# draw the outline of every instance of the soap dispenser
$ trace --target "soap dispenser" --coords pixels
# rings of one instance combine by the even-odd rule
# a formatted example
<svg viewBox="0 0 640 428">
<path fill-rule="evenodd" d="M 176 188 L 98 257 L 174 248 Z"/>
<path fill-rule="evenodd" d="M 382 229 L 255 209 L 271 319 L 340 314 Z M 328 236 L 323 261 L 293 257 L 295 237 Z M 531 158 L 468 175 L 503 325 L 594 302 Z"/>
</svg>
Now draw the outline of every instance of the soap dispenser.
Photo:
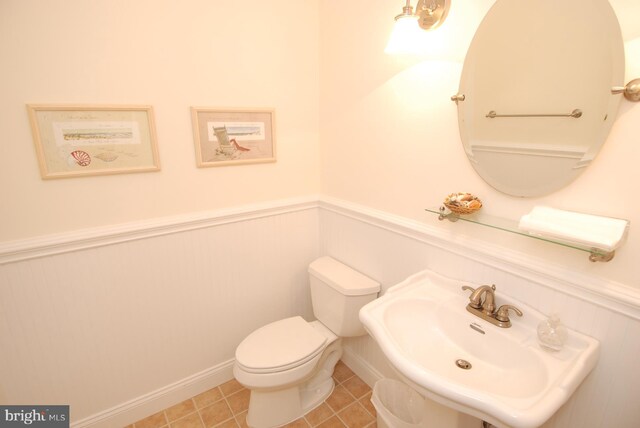
<svg viewBox="0 0 640 428">
<path fill-rule="evenodd" d="M 538 340 L 541 347 L 546 350 L 554 352 L 559 351 L 562 349 L 567 339 L 568 333 L 566 328 L 562 323 L 557 315 L 553 314 L 548 319 L 541 321 L 537 328 Z"/>
</svg>

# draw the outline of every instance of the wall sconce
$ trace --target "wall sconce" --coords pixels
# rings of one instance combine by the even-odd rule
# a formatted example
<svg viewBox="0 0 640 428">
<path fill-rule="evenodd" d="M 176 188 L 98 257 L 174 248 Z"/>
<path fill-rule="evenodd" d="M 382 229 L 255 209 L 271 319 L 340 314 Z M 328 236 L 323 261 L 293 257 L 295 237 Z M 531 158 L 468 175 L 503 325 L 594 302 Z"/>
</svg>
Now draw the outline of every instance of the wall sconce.
<svg viewBox="0 0 640 428">
<path fill-rule="evenodd" d="M 436 28 L 444 22 L 449 11 L 450 5 L 450 0 L 419 0 L 417 4 L 415 15 L 409 0 L 407 0 L 402 13 L 395 17 L 396 23 L 384 53 L 393 54 L 418 54 L 423 52 L 423 47 L 421 42 L 424 42 L 423 34 L 423 30 L 431 30 Z"/>
</svg>

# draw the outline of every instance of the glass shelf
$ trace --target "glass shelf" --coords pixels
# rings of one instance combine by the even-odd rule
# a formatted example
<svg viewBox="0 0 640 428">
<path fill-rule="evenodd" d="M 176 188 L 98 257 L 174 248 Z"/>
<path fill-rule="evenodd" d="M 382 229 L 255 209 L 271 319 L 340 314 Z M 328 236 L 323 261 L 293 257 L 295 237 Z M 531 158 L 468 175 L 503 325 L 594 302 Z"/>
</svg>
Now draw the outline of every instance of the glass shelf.
<svg viewBox="0 0 640 428">
<path fill-rule="evenodd" d="M 590 253 L 589 260 L 593 262 L 600 261 L 606 262 L 611 260 L 615 256 L 615 251 L 608 251 L 596 248 L 584 246 L 551 238 L 533 235 L 523 230 L 519 229 L 517 221 L 494 216 L 479 212 L 472 214 L 461 214 L 453 213 L 443 206 L 439 208 L 426 208 L 425 211 L 438 215 L 438 219 L 442 220 L 446 219 L 453 222 L 460 220 L 503 231 L 526 237 L 531 239 L 535 239 L 566 247 Z"/>
</svg>

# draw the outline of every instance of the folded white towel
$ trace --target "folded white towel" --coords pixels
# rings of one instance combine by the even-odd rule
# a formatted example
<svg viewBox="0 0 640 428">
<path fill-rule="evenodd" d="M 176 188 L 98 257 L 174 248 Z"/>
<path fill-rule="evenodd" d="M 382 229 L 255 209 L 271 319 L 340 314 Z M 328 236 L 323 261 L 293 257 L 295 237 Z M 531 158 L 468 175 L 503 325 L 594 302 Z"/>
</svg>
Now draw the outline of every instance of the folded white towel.
<svg viewBox="0 0 640 428">
<path fill-rule="evenodd" d="M 562 240 L 568 243 L 592 247 L 608 251 L 613 251 L 621 244 L 626 236 L 629 225 L 628 220 L 605 217 L 555 209 L 547 207 L 537 206 L 531 212 L 520 219 L 519 228 L 532 234 Z"/>
</svg>

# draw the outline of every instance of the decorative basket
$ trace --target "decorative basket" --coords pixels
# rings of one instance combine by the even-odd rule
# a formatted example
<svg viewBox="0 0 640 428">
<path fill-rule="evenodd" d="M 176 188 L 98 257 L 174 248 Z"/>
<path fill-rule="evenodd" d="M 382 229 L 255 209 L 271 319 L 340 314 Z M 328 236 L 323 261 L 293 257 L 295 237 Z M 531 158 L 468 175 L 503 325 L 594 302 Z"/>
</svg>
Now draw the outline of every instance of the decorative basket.
<svg viewBox="0 0 640 428">
<path fill-rule="evenodd" d="M 452 212 L 458 214 L 471 214 L 478 211 L 482 206 L 482 202 L 475 196 L 469 193 L 463 193 L 453 193 L 447 196 L 444 201 L 444 206 Z"/>
</svg>

